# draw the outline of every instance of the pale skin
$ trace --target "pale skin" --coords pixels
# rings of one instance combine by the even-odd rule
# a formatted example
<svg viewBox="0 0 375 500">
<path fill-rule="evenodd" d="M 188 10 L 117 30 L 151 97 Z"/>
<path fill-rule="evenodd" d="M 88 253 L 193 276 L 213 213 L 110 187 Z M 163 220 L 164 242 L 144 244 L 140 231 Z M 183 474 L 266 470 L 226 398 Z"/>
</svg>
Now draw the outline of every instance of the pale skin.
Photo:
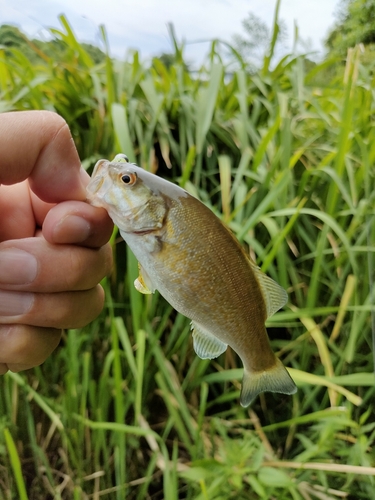
<svg viewBox="0 0 375 500">
<path fill-rule="evenodd" d="M 104 293 L 102 287 L 98 284 L 103 277 L 109 274 L 112 263 L 112 254 L 108 241 L 112 231 L 112 223 L 104 209 L 93 207 L 85 202 L 86 197 L 85 188 L 90 178 L 83 170 L 68 127 L 64 120 L 56 114 L 42 110 L 0 114 L 0 375 L 10 371 L 18 372 L 39 365 L 49 356 L 59 343 L 62 329 L 83 327 L 99 315 L 104 303 Z"/>
</svg>

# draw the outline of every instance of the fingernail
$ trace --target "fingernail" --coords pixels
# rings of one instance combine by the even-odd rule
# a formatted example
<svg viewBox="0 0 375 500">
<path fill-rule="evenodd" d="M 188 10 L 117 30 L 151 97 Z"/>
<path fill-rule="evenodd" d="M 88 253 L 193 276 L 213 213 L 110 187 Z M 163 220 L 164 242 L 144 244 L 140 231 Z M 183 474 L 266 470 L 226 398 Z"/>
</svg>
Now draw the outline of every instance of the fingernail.
<svg viewBox="0 0 375 500">
<path fill-rule="evenodd" d="M 37 261 L 33 255 L 23 250 L 16 248 L 9 248 L 0 250 L 0 284 L 5 284 L 18 285 L 31 283 L 36 278 L 38 269 Z"/>
<path fill-rule="evenodd" d="M 34 301 L 34 293 L 29 293 L 5 291 L 0 291 L 0 316 L 16 316 L 20 315 L 25 314 L 30 311 Z"/>
<path fill-rule="evenodd" d="M 83 218 L 75 215 L 67 215 L 56 225 L 54 229 L 53 236 L 54 242 L 59 243 L 82 243 L 90 236 L 91 232 L 91 227 L 90 223 Z"/>
</svg>

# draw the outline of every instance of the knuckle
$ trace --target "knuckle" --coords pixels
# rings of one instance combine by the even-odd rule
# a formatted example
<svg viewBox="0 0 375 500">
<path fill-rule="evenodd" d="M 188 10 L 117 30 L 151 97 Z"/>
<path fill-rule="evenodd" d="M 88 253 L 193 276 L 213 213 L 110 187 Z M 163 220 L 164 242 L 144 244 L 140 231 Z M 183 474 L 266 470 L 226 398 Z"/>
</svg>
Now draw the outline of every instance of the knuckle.
<svg viewBox="0 0 375 500">
<path fill-rule="evenodd" d="M 105 293 L 101 285 L 99 284 L 90 290 L 86 292 L 87 296 L 85 299 L 85 304 L 89 303 L 90 307 L 83 308 L 83 314 L 81 318 L 82 324 L 79 326 L 85 326 L 98 317 L 102 310 L 104 306 Z"/>
<path fill-rule="evenodd" d="M 84 291 L 75 291 L 63 294 L 59 297 L 54 311 L 54 315 L 51 326 L 58 328 L 80 328 L 85 326 L 95 319 L 100 313 L 103 308 L 104 302 L 104 291 L 100 285 L 96 285 L 95 287 Z"/>
<path fill-rule="evenodd" d="M 104 277 L 109 275 L 111 272 L 113 261 L 111 245 L 107 244 L 98 249 L 78 248 L 73 249 L 70 254 L 70 259 L 65 279 L 66 279 L 66 290 L 86 290 L 93 287 L 101 281 Z"/>
<path fill-rule="evenodd" d="M 3 363 L 0 363 L 0 375 L 2 375 L 6 373 L 7 373 L 8 369 L 8 368 L 7 364 Z"/>
<path fill-rule="evenodd" d="M 57 135 L 61 130 L 68 127 L 66 120 L 60 115 L 55 112 L 46 110 L 42 110 L 38 113 L 43 119 L 46 131 L 53 134 L 53 135 Z"/>
</svg>

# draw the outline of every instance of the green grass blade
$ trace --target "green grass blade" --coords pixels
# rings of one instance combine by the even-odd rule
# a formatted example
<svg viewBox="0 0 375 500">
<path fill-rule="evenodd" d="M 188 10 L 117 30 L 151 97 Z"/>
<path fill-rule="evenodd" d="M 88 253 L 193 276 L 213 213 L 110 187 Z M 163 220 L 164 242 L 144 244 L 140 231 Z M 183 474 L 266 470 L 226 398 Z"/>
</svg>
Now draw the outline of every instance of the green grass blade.
<svg viewBox="0 0 375 500">
<path fill-rule="evenodd" d="M 211 69 L 211 72 L 209 76 L 209 83 L 207 88 L 201 88 L 196 106 L 196 146 L 197 154 L 201 154 L 203 149 L 203 145 L 210 127 L 216 103 L 223 72 L 223 68 L 221 64 L 214 64 Z"/>
<path fill-rule="evenodd" d="M 10 462 L 13 471 L 14 477 L 18 492 L 20 500 L 28 500 L 28 496 L 26 490 L 26 488 L 22 473 L 21 462 L 17 450 L 15 443 L 10 432 L 7 428 L 4 428 L 3 432 Z"/>
<path fill-rule="evenodd" d="M 129 127 L 128 123 L 127 112 L 124 106 L 118 103 L 114 103 L 111 108 L 112 114 L 113 125 L 118 148 L 120 152 L 126 154 L 131 162 L 135 162 L 136 160 L 132 141 L 130 137 Z"/>
</svg>

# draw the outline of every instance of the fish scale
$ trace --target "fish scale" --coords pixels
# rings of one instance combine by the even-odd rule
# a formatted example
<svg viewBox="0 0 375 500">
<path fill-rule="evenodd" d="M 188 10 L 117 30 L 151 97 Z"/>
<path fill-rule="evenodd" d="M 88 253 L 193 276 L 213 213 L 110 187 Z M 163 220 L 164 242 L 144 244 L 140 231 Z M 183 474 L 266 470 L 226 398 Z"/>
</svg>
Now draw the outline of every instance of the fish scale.
<svg viewBox="0 0 375 500">
<path fill-rule="evenodd" d="M 93 172 L 92 179 L 87 187 L 87 199 L 93 205 L 105 208 L 119 229 L 120 233 L 135 255 L 139 263 L 140 275 L 134 284 L 141 293 L 151 293 L 157 290 L 176 310 L 192 320 L 193 345 L 196 352 L 203 359 L 212 359 L 223 353 L 229 345 L 240 357 L 244 367 L 240 403 L 247 407 L 260 392 L 268 391 L 292 394 L 296 392 L 296 387 L 288 372 L 272 351 L 265 326 L 266 319 L 286 303 L 287 295 L 284 289 L 263 273 L 249 258 L 231 232 L 209 208 L 181 188 L 127 161 L 125 155 L 118 155 L 113 161 L 99 160 Z"/>
</svg>

